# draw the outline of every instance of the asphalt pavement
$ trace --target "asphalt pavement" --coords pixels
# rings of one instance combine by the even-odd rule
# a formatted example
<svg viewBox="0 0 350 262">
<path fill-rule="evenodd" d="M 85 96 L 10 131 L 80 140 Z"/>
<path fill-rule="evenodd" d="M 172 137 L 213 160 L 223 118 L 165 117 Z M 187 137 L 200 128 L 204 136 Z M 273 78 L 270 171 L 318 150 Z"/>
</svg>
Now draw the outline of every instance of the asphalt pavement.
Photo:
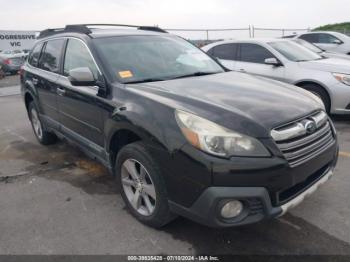
<svg viewBox="0 0 350 262">
<path fill-rule="evenodd" d="M 350 207 L 349 202 L 350 174 L 350 118 L 336 118 L 335 121 L 340 141 L 341 153 L 334 177 L 299 206 L 281 218 L 262 222 L 257 224 L 237 228 L 221 229 L 213 229 L 195 223 L 183 218 L 179 218 L 159 231 L 140 224 L 128 213 L 111 176 L 104 167 L 87 157 L 78 149 L 64 142 L 45 147 L 39 144 L 34 137 L 21 97 L 15 96 L 0 97 L 0 254 L 204 254 L 269 254 L 278 255 L 282 254 L 297 255 L 303 254 L 312 255 L 350 255 Z"/>
</svg>

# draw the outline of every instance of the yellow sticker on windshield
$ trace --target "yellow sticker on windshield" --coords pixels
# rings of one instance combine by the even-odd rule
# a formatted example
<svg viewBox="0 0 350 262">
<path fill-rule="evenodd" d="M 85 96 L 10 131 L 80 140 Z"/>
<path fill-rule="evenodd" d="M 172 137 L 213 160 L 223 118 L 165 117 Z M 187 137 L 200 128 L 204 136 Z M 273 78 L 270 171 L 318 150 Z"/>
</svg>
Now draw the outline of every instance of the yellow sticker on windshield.
<svg viewBox="0 0 350 262">
<path fill-rule="evenodd" d="M 127 70 L 128 71 L 119 71 L 119 76 L 122 78 L 128 78 L 133 77 L 133 75 L 131 71 Z"/>
</svg>

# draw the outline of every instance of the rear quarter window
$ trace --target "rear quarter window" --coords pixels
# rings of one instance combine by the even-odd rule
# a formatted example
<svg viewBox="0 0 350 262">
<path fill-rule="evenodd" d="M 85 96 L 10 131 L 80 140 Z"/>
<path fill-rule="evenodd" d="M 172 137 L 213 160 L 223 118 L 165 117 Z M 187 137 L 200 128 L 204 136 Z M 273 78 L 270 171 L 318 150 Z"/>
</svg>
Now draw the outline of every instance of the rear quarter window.
<svg viewBox="0 0 350 262">
<path fill-rule="evenodd" d="M 28 63 L 33 66 L 36 67 L 37 67 L 41 52 L 43 45 L 43 43 L 38 43 L 33 49 L 31 53 L 28 58 Z"/>
</svg>

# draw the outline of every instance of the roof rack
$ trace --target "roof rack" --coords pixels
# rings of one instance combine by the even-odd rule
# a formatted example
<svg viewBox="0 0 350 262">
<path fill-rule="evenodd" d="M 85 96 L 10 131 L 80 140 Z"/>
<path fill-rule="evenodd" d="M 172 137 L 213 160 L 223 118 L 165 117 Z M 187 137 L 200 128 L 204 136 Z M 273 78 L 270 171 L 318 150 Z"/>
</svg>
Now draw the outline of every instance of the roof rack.
<svg viewBox="0 0 350 262">
<path fill-rule="evenodd" d="M 136 28 L 138 30 L 142 30 L 158 32 L 163 33 L 168 33 L 168 32 L 158 27 L 154 26 L 140 26 L 136 25 L 116 24 L 76 24 L 72 25 L 66 25 L 65 28 L 58 28 L 48 29 L 41 31 L 37 39 L 50 36 L 61 33 L 74 33 L 91 34 L 92 32 L 89 27 L 97 26 L 126 27 Z"/>
<path fill-rule="evenodd" d="M 139 30 L 156 31 L 154 32 L 169 33 L 163 29 L 160 28 L 156 26 L 144 26 L 136 25 L 118 24 L 82 24 L 78 26 L 84 26 L 88 27 L 95 26 L 100 26 L 117 27 L 128 27 L 135 28 Z"/>
</svg>

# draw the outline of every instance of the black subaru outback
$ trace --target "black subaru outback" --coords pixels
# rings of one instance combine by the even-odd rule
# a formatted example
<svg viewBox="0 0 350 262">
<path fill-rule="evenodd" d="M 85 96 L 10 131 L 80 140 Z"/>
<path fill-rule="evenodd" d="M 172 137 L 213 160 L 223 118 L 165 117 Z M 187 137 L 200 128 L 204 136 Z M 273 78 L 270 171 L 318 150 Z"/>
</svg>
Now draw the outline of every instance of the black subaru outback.
<svg viewBox="0 0 350 262">
<path fill-rule="evenodd" d="M 55 142 L 57 138 L 63 138 L 76 144 L 90 156 L 102 162 L 115 176 L 123 198 L 129 210 L 139 221 L 154 227 L 160 227 L 180 215 L 210 226 L 222 227 L 242 225 L 281 215 L 304 199 L 332 176 L 338 153 L 338 147 L 335 129 L 322 104 L 316 96 L 300 88 L 275 81 L 238 72 L 229 72 L 216 61 L 185 40 L 156 27 L 137 27 L 133 28 L 105 27 L 110 25 L 69 25 L 62 29 L 50 29 L 43 31 L 23 68 L 21 79 L 23 97 L 34 132 L 40 143 L 47 145 Z"/>
</svg>

